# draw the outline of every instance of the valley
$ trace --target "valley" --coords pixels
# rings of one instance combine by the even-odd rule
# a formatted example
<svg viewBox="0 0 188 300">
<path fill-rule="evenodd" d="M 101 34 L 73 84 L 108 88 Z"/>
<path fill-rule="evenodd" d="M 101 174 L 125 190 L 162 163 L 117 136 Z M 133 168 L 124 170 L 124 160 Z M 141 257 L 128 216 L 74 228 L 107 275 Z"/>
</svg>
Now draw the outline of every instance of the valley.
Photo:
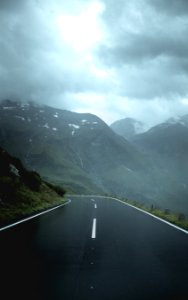
<svg viewBox="0 0 188 300">
<path fill-rule="evenodd" d="M 121 132 L 116 132 L 103 121 L 95 115 L 78 113 L 33 103 L 23 103 L 9 100 L 0 101 L 0 146 L 13 155 L 19 158 L 27 168 L 40 173 L 43 179 L 63 187 L 70 193 L 81 194 L 111 195 L 136 201 L 148 207 L 154 207 L 178 213 L 188 214 L 187 158 L 188 136 L 188 129 L 186 121 L 188 118 L 184 117 L 184 125 L 182 120 L 176 121 L 170 120 L 165 124 L 161 124 L 147 131 L 140 133 L 141 123 L 137 121 L 132 122 L 135 127 L 126 138 L 122 136 L 123 125 L 119 127 Z M 132 120 L 128 120 L 129 125 Z"/>
</svg>

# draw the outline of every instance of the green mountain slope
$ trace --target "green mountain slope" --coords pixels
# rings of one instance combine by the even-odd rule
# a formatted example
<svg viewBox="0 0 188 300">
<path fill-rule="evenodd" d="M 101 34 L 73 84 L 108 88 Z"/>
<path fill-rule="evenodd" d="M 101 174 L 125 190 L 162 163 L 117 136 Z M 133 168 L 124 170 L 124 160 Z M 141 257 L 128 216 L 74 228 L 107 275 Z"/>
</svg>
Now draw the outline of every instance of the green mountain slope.
<svg viewBox="0 0 188 300">
<path fill-rule="evenodd" d="M 156 183 L 164 205 L 171 207 L 176 211 L 180 211 L 188 215 L 188 183 L 187 185 L 188 177 L 188 161 L 187 157 L 188 149 L 188 116 L 183 116 L 177 120 L 171 119 L 166 122 L 152 128 L 148 131 L 142 134 L 135 136 L 132 140 L 136 146 L 155 162 L 158 167 L 158 174 Z"/>
<path fill-rule="evenodd" d="M 188 212 L 188 200 L 187 202 L 188 190 L 185 180 L 175 175 L 176 167 L 172 173 L 169 166 L 174 165 L 173 158 L 169 160 L 163 160 L 160 153 L 153 155 L 154 152 L 149 150 L 148 146 L 144 146 L 137 140 L 151 134 L 152 143 L 156 143 L 156 137 L 152 130 L 140 135 L 136 135 L 132 142 L 129 141 L 117 134 L 98 117 L 91 114 L 82 114 L 45 106 L 41 106 L 31 103 L 24 103 L 5 100 L 0 103 L 0 145 L 12 154 L 20 158 L 24 166 L 35 171 L 39 172 L 44 179 L 65 187 L 67 191 L 79 194 L 110 194 L 139 201 L 147 205 L 151 205 L 158 206 L 164 209 L 171 209 L 177 212 Z M 171 137 L 167 135 L 161 143 L 166 147 L 165 142 Z M 153 148 L 159 147 L 161 138 L 160 138 Z M 177 155 L 177 148 L 174 148 L 174 154 Z M 185 167 L 184 179 L 187 175 Z M 186 161 L 185 156 L 182 162 Z"/>
<path fill-rule="evenodd" d="M 23 166 L 20 160 L 8 154 L 4 149 L 0 148 L 0 214 L 0 225 L 2 225 L 42 210 L 64 202 L 63 197 L 66 191 L 63 189 L 43 181 L 38 173 L 31 171 L 26 170 Z"/>
<path fill-rule="evenodd" d="M 144 172 L 147 167 L 148 163 L 145 163 L 146 157 L 143 155 L 133 146 L 123 138 L 116 134 L 100 119 L 96 116 L 89 114 L 80 114 L 45 106 L 40 107 L 34 104 L 22 103 L 10 101 L 5 101 L 0 103 L 0 145 L 21 159 L 24 163 L 24 165 L 37 171 L 45 178 L 53 182 L 60 184 L 62 183 L 68 190 L 78 193 L 115 193 L 120 194 L 131 191 L 127 196 L 131 196 L 136 195 L 135 190 L 135 183 L 130 181 L 129 170 L 135 174 L 134 179 L 140 177 L 140 173 Z M 116 175 L 120 167 L 125 171 L 121 175 L 121 183 L 123 180 L 123 186 L 119 189 L 119 179 Z M 127 180 L 129 176 L 129 189 L 125 188 Z M 114 181 L 113 192 L 111 188 L 111 181 Z M 139 190 L 139 183 L 137 185 Z"/>
</svg>

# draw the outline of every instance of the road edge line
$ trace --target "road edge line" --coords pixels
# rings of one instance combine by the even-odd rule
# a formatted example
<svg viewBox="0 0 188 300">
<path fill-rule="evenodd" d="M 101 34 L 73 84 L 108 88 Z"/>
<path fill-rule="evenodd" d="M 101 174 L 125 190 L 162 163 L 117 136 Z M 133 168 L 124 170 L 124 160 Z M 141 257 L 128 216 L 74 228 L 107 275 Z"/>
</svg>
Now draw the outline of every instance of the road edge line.
<svg viewBox="0 0 188 300">
<path fill-rule="evenodd" d="M 30 220 L 40 216 L 47 213 L 59 208 L 63 206 L 67 205 L 71 203 L 71 200 L 69 199 L 68 198 L 67 202 L 57 206 L 50 209 L 48 209 L 35 215 L 31 216 L 16 222 L 5 226 L 0 228 L 0 232 L 15 226 Z"/>
<path fill-rule="evenodd" d="M 131 207 L 148 215 L 166 224 L 167 224 L 172 227 L 185 233 L 186 234 L 188 234 L 188 231 L 172 223 L 157 216 L 144 210 L 132 205 L 121 200 L 115 198 L 111 198 L 111 199 L 115 199 L 114 200 L 122 203 L 123 204 Z"/>
<path fill-rule="evenodd" d="M 121 200 L 120 199 L 108 196 L 91 195 L 68 195 L 71 197 L 91 197 L 102 198 L 106 198 L 114 200 L 119 202 L 123 204 L 133 208 L 150 216 L 170 226 L 186 234 L 188 234 L 188 232 L 187 230 L 180 227 L 174 224 L 159 217 L 142 209 L 128 203 Z"/>
</svg>

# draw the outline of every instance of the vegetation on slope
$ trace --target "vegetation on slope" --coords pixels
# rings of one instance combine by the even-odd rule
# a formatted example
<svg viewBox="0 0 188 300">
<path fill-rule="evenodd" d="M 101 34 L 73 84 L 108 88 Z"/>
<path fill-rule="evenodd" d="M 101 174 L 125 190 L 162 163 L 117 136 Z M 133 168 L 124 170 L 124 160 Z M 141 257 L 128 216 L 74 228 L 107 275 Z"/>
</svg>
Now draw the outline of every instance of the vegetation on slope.
<svg viewBox="0 0 188 300">
<path fill-rule="evenodd" d="M 31 171 L 26 170 L 23 166 L 20 160 L 8 154 L 4 149 L 0 148 L 0 225 L 3 225 L 27 216 L 31 215 L 35 213 L 64 202 L 63 197 L 66 191 L 62 188 L 54 185 L 43 181 L 38 173 Z"/>
<path fill-rule="evenodd" d="M 126 202 L 126 203 L 141 209 L 152 214 L 173 224 L 182 228 L 186 230 L 188 230 L 188 220 L 184 214 L 180 212 L 178 213 L 174 213 L 169 210 L 171 209 L 164 209 L 164 210 L 158 207 L 156 207 L 153 205 L 149 206 L 145 206 L 145 205 L 139 202 L 131 200 L 125 199 L 120 199 L 124 202 Z"/>
</svg>

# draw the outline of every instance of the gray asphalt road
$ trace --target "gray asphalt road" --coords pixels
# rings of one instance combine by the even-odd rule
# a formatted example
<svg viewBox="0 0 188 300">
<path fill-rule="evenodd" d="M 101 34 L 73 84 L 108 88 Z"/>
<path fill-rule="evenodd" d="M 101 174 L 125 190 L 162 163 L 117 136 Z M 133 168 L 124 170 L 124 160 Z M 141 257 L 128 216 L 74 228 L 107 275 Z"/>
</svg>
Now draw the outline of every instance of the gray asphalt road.
<svg viewBox="0 0 188 300">
<path fill-rule="evenodd" d="M 0 232 L 0 254 L 1 274 L 0 287 L 1 299 L 52 300 L 92 300 L 96 299 L 111 300 L 164 300 L 188 300 L 188 235 L 173 228 L 145 214 L 114 200 L 89 197 L 72 198 L 72 202 L 68 205 L 37 218 L 4 231 Z"/>
</svg>

